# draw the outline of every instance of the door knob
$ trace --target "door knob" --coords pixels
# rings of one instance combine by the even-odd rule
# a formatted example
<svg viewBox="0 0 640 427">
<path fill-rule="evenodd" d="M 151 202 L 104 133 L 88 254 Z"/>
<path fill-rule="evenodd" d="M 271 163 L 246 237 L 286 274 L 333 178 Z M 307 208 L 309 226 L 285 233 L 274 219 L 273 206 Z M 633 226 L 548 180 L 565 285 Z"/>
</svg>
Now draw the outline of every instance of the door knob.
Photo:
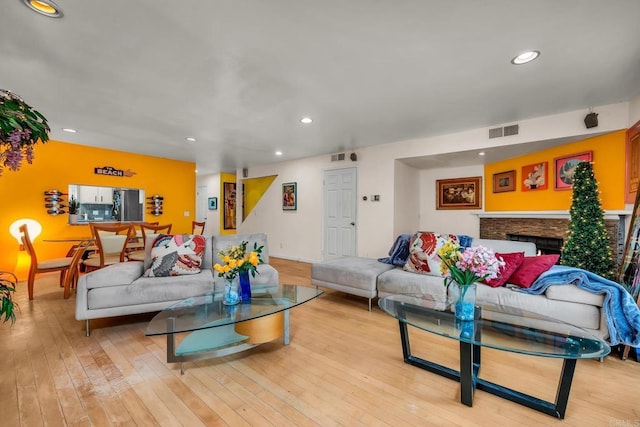
<svg viewBox="0 0 640 427">
<path fill-rule="evenodd" d="M 350 225 L 355 226 L 355 222 L 351 222 Z"/>
</svg>

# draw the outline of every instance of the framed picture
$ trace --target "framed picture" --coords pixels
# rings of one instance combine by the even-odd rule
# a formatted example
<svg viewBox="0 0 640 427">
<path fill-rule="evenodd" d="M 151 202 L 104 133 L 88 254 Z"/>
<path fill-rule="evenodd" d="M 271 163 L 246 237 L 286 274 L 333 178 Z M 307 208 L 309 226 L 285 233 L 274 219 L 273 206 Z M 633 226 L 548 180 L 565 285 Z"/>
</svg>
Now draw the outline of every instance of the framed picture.
<svg viewBox="0 0 640 427">
<path fill-rule="evenodd" d="M 522 181 L 522 191 L 526 191 L 543 190 L 548 188 L 547 169 L 548 171 L 548 162 L 541 162 L 539 163 L 533 164 L 522 167 L 522 173 L 521 177 Z"/>
<path fill-rule="evenodd" d="M 297 183 L 293 182 L 294 183 L 286 183 L 282 184 L 282 204 L 283 210 L 297 210 Z"/>
<path fill-rule="evenodd" d="M 478 177 L 456 178 L 452 179 L 436 180 L 437 210 L 453 209 L 481 209 L 482 191 L 481 185 L 482 183 L 482 177 Z"/>
<path fill-rule="evenodd" d="M 224 207 L 223 224 L 223 229 L 236 229 L 236 183 L 223 182 L 223 187 Z"/>
<path fill-rule="evenodd" d="M 516 171 L 514 170 L 493 174 L 493 193 L 497 193 L 515 191 Z"/>
<path fill-rule="evenodd" d="M 638 121 L 626 131 L 626 182 L 625 203 L 632 204 L 636 197 L 636 193 L 640 185 L 640 121 Z"/>
<path fill-rule="evenodd" d="M 592 161 L 592 151 L 582 153 L 574 154 L 554 159 L 554 188 L 557 190 L 565 190 L 573 188 L 573 178 L 575 171 L 575 167 L 581 162 L 588 161 Z"/>
<path fill-rule="evenodd" d="M 212 198 L 208 198 L 208 209 L 211 210 L 217 210 L 218 208 L 218 201 L 217 197 L 210 197 Z"/>
</svg>

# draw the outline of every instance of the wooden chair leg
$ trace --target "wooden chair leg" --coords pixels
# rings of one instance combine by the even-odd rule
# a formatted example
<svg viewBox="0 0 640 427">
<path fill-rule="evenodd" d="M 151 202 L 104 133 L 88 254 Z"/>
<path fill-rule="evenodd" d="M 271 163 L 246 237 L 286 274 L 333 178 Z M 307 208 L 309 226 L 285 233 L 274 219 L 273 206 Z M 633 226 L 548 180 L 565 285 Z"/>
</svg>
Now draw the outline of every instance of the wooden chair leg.
<svg viewBox="0 0 640 427">
<path fill-rule="evenodd" d="M 626 345 L 624 347 L 621 359 L 623 360 L 627 360 L 630 350 L 630 346 Z"/>
<path fill-rule="evenodd" d="M 28 278 L 28 292 L 29 300 L 33 300 L 34 298 L 33 292 L 34 290 L 35 272 L 34 270 L 30 270 Z"/>
</svg>

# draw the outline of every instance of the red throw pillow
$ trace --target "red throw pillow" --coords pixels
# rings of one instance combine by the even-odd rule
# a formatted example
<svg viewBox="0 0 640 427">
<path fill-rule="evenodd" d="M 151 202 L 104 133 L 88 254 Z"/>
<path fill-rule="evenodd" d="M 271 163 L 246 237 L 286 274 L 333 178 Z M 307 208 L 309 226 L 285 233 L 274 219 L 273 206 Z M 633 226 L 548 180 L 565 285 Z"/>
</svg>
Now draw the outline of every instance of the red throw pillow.
<svg viewBox="0 0 640 427">
<path fill-rule="evenodd" d="M 524 257 L 523 261 L 509 279 L 509 283 L 511 283 L 526 288 L 530 287 L 537 278 L 544 272 L 550 269 L 559 259 L 560 255 L 542 255 L 538 256 Z"/>
<path fill-rule="evenodd" d="M 524 252 L 516 252 L 514 253 L 497 253 L 495 254 L 498 259 L 502 259 L 505 263 L 504 267 L 500 267 L 498 278 L 488 279 L 482 282 L 492 287 L 499 287 L 504 285 L 521 264 L 524 258 Z"/>
</svg>

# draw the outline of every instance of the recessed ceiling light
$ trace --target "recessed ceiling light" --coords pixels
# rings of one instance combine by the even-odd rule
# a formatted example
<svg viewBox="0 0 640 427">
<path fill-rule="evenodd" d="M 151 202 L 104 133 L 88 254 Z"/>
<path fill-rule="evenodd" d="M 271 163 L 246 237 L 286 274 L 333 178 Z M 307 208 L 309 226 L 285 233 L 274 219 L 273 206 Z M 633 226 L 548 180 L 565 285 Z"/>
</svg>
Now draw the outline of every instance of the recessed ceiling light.
<svg viewBox="0 0 640 427">
<path fill-rule="evenodd" d="M 300 122 L 304 124 L 308 124 L 312 123 L 313 120 L 309 117 L 302 117 L 304 118 L 300 119 Z"/>
<path fill-rule="evenodd" d="M 77 131 L 76 129 L 68 128 L 62 128 L 63 131 L 71 133 L 76 133 Z"/>
<path fill-rule="evenodd" d="M 48 17 L 57 18 L 61 18 L 63 15 L 62 9 L 52 0 L 21 0 L 25 5 L 34 11 Z"/>
<path fill-rule="evenodd" d="M 277 156 L 281 156 L 283 153 L 280 151 L 276 151 L 275 154 Z"/>
<path fill-rule="evenodd" d="M 485 156 L 486 153 L 484 152 L 479 152 L 478 155 L 481 156 Z"/>
<path fill-rule="evenodd" d="M 540 53 L 539 51 L 533 50 L 531 51 L 527 51 L 522 53 L 515 57 L 511 60 L 511 63 L 515 65 L 521 65 L 530 62 L 539 57 Z"/>
<path fill-rule="evenodd" d="M 196 142 L 196 139 L 192 137 L 185 137 L 185 140 L 189 142 Z"/>
</svg>

